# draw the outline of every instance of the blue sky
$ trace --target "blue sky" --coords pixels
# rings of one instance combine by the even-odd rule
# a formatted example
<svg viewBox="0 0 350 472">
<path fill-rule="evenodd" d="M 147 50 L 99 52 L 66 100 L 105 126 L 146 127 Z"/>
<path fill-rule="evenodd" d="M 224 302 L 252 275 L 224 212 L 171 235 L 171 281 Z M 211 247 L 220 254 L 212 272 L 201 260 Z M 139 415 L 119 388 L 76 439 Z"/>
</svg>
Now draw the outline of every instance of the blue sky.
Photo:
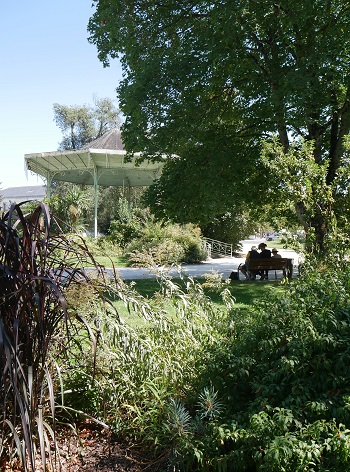
<svg viewBox="0 0 350 472">
<path fill-rule="evenodd" d="M 88 42 L 87 23 L 93 12 L 91 0 L 59 0 L 55 1 L 41 0 L 20 0 L 12 2 L 1 0 L 1 15 L 2 19 L 0 45 L 1 76 L 0 101 L 0 189 L 16 186 L 43 184 L 41 179 L 30 175 L 26 176 L 24 168 L 24 154 L 39 152 L 55 151 L 62 137 L 61 132 L 53 120 L 53 104 L 74 105 L 93 104 L 94 97 L 117 99 L 115 90 L 122 76 L 120 66 L 117 60 L 113 61 L 108 69 L 98 60 L 96 47 Z"/>
</svg>

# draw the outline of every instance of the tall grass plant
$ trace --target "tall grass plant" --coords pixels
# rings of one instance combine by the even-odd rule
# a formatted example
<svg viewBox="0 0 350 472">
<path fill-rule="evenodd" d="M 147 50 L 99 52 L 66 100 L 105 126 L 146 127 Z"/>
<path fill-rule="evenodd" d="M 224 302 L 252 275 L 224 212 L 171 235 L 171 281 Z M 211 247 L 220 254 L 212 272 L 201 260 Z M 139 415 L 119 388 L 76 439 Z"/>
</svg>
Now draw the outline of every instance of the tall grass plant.
<svg viewBox="0 0 350 472">
<path fill-rule="evenodd" d="M 70 321 L 64 291 L 75 285 L 79 285 L 88 278 L 83 268 L 86 264 L 86 260 L 91 257 L 82 242 L 51 233 L 51 220 L 48 207 L 41 202 L 34 211 L 28 214 L 23 214 L 21 205 L 12 205 L 10 209 L 0 220 L 0 291 L 1 295 L 0 310 L 0 399 L 2 410 L 2 421 L 0 427 L 0 460 L 1 468 L 5 469 L 14 457 L 19 457 L 25 470 L 35 470 L 35 457 L 39 451 L 44 469 L 48 458 L 52 469 L 57 459 L 57 449 L 51 454 L 51 445 L 55 443 L 55 415 L 56 411 L 55 392 L 55 364 L 52 354 L 55 346 L 56 351 L 64 350 L 69 334 Z"/>
</svg>

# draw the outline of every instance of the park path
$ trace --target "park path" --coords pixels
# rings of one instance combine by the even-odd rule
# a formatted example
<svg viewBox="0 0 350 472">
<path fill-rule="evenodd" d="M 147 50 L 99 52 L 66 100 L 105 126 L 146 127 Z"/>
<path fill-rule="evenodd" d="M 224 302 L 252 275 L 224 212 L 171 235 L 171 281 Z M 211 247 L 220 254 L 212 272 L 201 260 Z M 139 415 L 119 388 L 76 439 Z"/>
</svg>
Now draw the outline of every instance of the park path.
<svg viewBox="0 0 350 472">
<path fill-rule="evenodd" d="M 253 240 L 245 240 L 241 241 L 242 247 L 242 257 L 227 257 L 211 258 L 199 264 L 185 264 L 181 265 L 181 270 L 184 275 L 194 277 L 201 277 L 205 274 L 215 271 L 221 274 L 223 279 L 227 279 L 232 271 L 236 271 L 240 263 L 243 263 L 245 259 L 244 255 L 250 250 L 251 246 L 256 245 L 256 246 L 261 242 L 266 242 L 262 239 L 257 239 Z M 121 278 L 127 280 L 132 280 L 153 278 L 157 275 L 148 268 L 140 268 L 124 267 L 122 268 L 118 268 L 117 271 Z M 278 252 L 284 257 L 290 258 L 294 260 L 294 267 L 293 276 L 295 277 L 298 273 L 298 265 L 299 259 L 298 255 L 295 251 L 282 249 Z M 179 269 L 174 267 L 169 270 L 168 268 L 160 269 L 173 277 L 179 276 Z M 278 270 L 277 275 L 278 278 L 282 278 L 282 272 Z M 273 246 L 273 241 L 267 245 L 270 250 Z"/>
</svg>

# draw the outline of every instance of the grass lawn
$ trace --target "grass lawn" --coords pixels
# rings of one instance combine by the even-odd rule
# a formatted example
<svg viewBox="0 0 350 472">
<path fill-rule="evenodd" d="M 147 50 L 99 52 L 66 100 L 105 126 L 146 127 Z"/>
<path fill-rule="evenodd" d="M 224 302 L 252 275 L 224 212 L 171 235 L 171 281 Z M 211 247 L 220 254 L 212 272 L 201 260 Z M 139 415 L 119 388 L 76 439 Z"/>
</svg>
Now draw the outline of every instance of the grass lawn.
<svg viewBox="0 0 350 472">
<path fill-rule="evenodd" d="M 119 267 L 127 267 L 128 265 L 126 258 L 123 256 L 119 256 L 111 254 L 111 257 L 99 255 L 95 256 L 94 257 L 97 263 L 107 268 L 112 267 L 112 262 L 116 268 Z"/>
<path fill-rule="evenodd" d="M 289 245 L 286 245 L 286 243 L 281 241 L 279 238 L 278 240 L 270 241 L 266 241 L 266 243 L 268 247 L 268 249 L 277 248 L 278 250 L 282 249 L 286 249 L 291 250 L 296 248 Z M 304 248 L 304 244 L 302 244 L 301 247 Z"/>
<path fill-rule="evenodd" d="M 236 299 L 236 302 L 243 305 L 250 305 L 256 300 L 260 298 L 272 287 L 277 289 L 281 287 L 280 281 L 271 280 L 263 283 L 259 281 L 252 282 L 240 281 L 232 281 L 229 287 L 233 295 Z M 159 285 L 155 279 L 141 279 L 134 282 L 136 290 L 143 296 L 151 299 L 155 292 L 159 291 Z M 211 298 L 214 303 L 219 304 L 223 303 L 219 294 L 208 290 L 206 290 L 206 294 Z M 174 278 L 173 282 L 177 284 L 181 284 L 181 279 Z M 197 279 L 197 282 L 203 282 L 203 279 Z"/>
<path fill-rule="evenodd" d="M 236 281 L 232 281 L 228 287 L 235 299 L 237 307 L 242 307 L 252 305 L 256 301 L 268 294 L 270 290 L 285 290 L 280 281 L 270 280 L 265 282 L 255 281 L 257 282 Z M 139 294 L 146 298 L 150 304 L 155 303 L 159 308 L 160 298 L 154 295 L 159 292 L 160 287 L 156 279 L 140 279 L 133 282 L 129 281 L 127 283 L 132 283 Z M 142 320 L 136 315 L 130 314 L 122 301 L 116 299 L 115 304 L 120 316 L 133 326 L 141 327 L 146 323 Z M 205 290 L 206 295 L 211 299 L 213 303 L 219 307 L 224 305 L 219 293 L 209 290 Z M 176 314 L 173 304 L 165 298 L 162 306 L 171 316 Z M 183 280 L 175 278 L 171 280 L 178 285 L 183 285 Z M 202 279 L 197 279 L 198 284 L 204 281 Z"/>
<path fill-rule="evenodd" d="M 252 305 L 256 301 L 263 297 L 271 290 L 283 290 L 283 287 L 279 281 L 271 280 L 264 282 L 257 281 L 255 282 L 248 282 L 242 281 L 232 281 L 228 287 L 236 301 L 236 305 L 240 307 Z M 160 300 L 159 296 L 160 286 L 156 278 L 154 279 L 138 279 L 134 281 L 126 281 L 127 285 L 132 283 L 138 293 L 147 299 L 150 304 L 159 305 Z M 141 326 L 145 323 L 136 315 L 130 314 L 123 302 L 116 299 L 114 303 L 120 316 L 135 326 Z M 95 256 L 96 261 L 105 267 L 112 267 L 111 260 L 116 268 L 129 266 L 128 265 L 125 257 L 115 255 L 111 253 L 111 258 L 104 256 Z M 205 290 L 206 295 L 211 299 L 214 304 L 220 307 L 223 303 L 220 294 L 214 291 Z M 169 300 L 164 299 L 163 303 L 163 307 L 170 315 L 174 315 L 174 307 Z M 177 285 L 184 286 L 183 281 L 179 278 L 175 278 L 171 280 Z M 272 244 L 278 248 L 284 247 L 279 241 L 273 241 Z M 204 283 L 203 277 L 199 279 L 195 279 L 197 283 Z"/>
<path fill-rule="evenodd" d="M 252 282 L 242 281 L 231 281 L 229 287 L 232 294 L 235 297 L 237 305 L 252 305 L 256 301 L 260 299 L 266 295 L 271 290 L 283 290 L 283 286 L 281 285 L 281 281 L 276 280 L 270 280 L 265 282 L 256 281 Z M 222 304 L 222 302 L 219 294 L 211 292 L 208 292 L 208 294 L 214 303 Z"/>
</svg>

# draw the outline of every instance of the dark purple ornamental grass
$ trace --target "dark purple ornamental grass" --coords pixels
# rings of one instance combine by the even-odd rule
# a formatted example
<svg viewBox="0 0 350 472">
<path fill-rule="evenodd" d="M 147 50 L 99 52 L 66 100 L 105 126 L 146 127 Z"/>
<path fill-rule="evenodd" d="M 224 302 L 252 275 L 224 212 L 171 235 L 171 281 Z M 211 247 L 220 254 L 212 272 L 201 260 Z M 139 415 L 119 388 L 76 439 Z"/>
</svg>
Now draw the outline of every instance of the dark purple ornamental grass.
<svg viewBox="0 0 350 472">
<path fill-rule="evenodd" d="M 20 457 L 25 470 L 35 470 L 34 457 L 38 450 L 45 468 L 45 452 L 51 451 L 49 445 L 55 442 L 55 403 L 53 382 L 50 374 L 49 355 L 53 342 L 64 344 L 64 336 L 58 336 L 59 331 L 68 334 L 69 321 L 63 291 L 73 284 L 79 284 L 88 278 L 84 270 L 84 259 L 92 260 L 83 243 L 73 243 L 62 235 L 50 233 L 50 215 L 48 207 L 40 202 L 31 214 L 23 214 L 23 204 L 14 205 L 0 218 L 0 400 L 2 412 L 2 420 L 0 426 L 0 470 L 12 454 Z"/>
</svg>

